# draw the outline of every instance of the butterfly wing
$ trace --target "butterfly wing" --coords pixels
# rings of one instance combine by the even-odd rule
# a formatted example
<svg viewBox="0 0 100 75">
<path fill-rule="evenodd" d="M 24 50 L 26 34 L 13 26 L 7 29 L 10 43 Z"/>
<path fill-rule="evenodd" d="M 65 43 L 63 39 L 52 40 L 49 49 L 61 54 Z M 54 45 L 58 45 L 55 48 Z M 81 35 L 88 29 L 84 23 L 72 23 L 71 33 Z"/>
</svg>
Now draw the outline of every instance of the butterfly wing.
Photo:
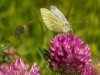
<svg viewBox="0 0 100 75">
<path fill-rule="evenodd" d="M 42 16 L 43 20 L 46 25 L 50 30 L 58 32 L 63 32 L 64 23 L 60 18 L 55 15 L 50 11 L 48 9 L 42 8 L 40 9 Z"/>
<path fill-rule="evenodd" d="M 50 11 L 57 16 L 66 23 L 68 22 L 64 15 L 62 14 L 56 6 L 50 6 Z"/>
<path fill-rule="evenodd" d="M 71 30 L 72 30 L 72 26 L 71 25 L 67 20 L 65 17 L 59 10 L 56 6 L 50 6 L 50 11 L 58 17 L 63 21 L 65 22 L 64 29 L 63 27 L 63 32 L 67 32 Z"/>
</svg>

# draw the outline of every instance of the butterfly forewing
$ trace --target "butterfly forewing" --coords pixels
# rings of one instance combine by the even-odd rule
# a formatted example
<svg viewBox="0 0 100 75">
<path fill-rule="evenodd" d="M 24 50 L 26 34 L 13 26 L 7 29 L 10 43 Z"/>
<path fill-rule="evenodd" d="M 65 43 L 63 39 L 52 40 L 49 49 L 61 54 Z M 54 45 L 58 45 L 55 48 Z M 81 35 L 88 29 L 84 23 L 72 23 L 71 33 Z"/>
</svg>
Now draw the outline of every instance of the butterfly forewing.
<svg viewBox="0 0 100 75">
<path fill-rule="evenodd" d="M 49 29 L 53 31 L 59 32 L 63 32 L 64 22 L 65 21 L 63 21 L 50 11 L 47 9 L 43 8 L 39 9 L 41 10 L 42 17 L 44 21 L 44 22 Z"/>
<path fill-rule="evenodd" d="M 68 22 L 64 15 L 62 14 L 56 6 L 50 6 L 50 11 L 62 20 L 67 23 Z"/>
</svg>

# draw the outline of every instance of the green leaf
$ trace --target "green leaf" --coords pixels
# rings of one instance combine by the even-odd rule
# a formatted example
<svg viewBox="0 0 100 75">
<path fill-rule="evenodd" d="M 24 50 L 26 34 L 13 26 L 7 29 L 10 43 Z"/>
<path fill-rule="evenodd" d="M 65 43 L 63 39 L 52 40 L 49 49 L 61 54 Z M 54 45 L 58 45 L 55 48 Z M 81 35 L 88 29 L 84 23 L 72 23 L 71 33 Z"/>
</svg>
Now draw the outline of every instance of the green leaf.
<svg viewBox="0 0 100 75">
<path fill-rule="evenodd" d="M 52 74 L 52 70 L 53 66 L 47 61 L 44 62 L 44 68 L 45 66 L 47 70 Z"/>
<path fill-rule="evenodd" d="M 3 41 L 5 42 L 1 42 L 0 45 L 0 50 L 7 46 L 9 43 L 10 45 L 10 41 Z"/>
<path fill-rule="evenodd" d="M 48 51 L 44 48 L 41 46 L 38 47 L 39 51 L 38 49 L 40 55 L 44 60 L 48 60 L 48 57 L 50 57 L 50 55 Z"/>
<path fill-rule="evenodd" d="M 39 50 L 38 50 L 41 57 L 45 60 L 44 63 L 44 67 L 52 74 L 53 67 L 48 61 L 48 57 L 50 57 L 50 55 L 48 51 L 44 48 L 41 46 L 38 47 Z"/>
</svg>

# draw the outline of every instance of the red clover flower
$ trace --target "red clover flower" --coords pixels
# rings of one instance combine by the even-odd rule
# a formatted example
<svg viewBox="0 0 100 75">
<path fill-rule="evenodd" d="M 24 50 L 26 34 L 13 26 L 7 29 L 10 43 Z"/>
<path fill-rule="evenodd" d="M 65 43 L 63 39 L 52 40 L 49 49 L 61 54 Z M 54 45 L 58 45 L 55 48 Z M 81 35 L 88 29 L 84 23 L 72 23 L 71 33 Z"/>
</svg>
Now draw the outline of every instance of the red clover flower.
<svg viewBox="0 0 100 75">
<path fill-rule="evenodd" d="M 33 63 L 31 70 L 28 70 L 29 65 L 24 63 L 21 59 L 17 59 L 11 63 L 10 66 L 5 66 L 7 65 L 2 64 L 0 68 L 0 75 L 41 75 L 40 73 L 40 69 L 41 68 L 37 67 L 36 63 Z"/>
<path fill-rule="evenodd" d="M 50 47 L 50 53 L 51 57 L 48 58 L 48 60 L 52 65 L 53 66 L 57 68 L 60 72 L 62 72 L 67 75 L 68 74 L 70 74 L 69 71 L 72 72 L 78 72 L 78 73 L 82 72 L 82 71 L 86 65 L 90 63 L 91 61 L 91 57 L 90 59 L 91 52 L 90 54 L 89 49 L 90 49 L 87 43 L 83 43 L 83 40 L 78 38 L 78 37 L 72 34 L 67 34 L 69 35 L 64 34 L 60 34 L 56 36 L 51 40 Z"/>
</svg>

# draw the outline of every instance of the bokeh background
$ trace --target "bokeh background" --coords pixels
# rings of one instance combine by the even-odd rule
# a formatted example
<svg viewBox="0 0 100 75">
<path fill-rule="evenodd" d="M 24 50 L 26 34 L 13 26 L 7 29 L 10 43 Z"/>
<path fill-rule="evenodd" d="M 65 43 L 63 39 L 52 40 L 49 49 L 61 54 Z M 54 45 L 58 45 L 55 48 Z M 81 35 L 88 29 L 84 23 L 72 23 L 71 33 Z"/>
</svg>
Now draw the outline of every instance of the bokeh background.
<svg viewBox="0 0 100 75">
<path fill-rule="evenodd" d="M 36 62 L 39 67 L 40 65 L 42 75 L 48 74 L 49 75 L 49 73 L 45 68 L 43 65 L 43 60 L 40 56 L 38 52 L 38 46 L 42 45 L 44 48 L 49 49 L 50 41 L 54 36 L 58 34 L 57 32 L 50 31 L 43 22 L 40 11 L 40 8 L 45 8 L 50 9 L 48 8 L 52 5 L 55 5 L 65 16 L 70 23 L 75 23 L 71 26 L 73 27 L 73 33 L 84 40 L 84 42 L 86 42 L 88 43 L 90 47 L 90 51 L 92 52 L 91 56 L 93 59 L 98 58 L 100 58 L 100 0 L 0 0 L 0 42 L 7 40 L 11 41 L 10 45 L 6 48 L 8 49 L 13 47 L 16 51 L 18 55 L 24 62 L 28 62 L 30 65 L 31 66 L 33 62 Z M 9 59 L 6 63 L 8 63 L 8 64 L 15 58 L 11 55 L 8 55 Z M 19 25 L 25 28 L 24 29 L 16 30 L 16 29 Z M 3 57 L 5 56 L 0 56 L 0 65 L 1 64 L 3 63 L 1 59 L 5 58 Z M 73 22 L 78 22 L 80 21 L 87 21 L 89 22 L 76 23 Z M 20 30 L 23 33 L 21 34 L 17 34 Z"/>
</svg>

